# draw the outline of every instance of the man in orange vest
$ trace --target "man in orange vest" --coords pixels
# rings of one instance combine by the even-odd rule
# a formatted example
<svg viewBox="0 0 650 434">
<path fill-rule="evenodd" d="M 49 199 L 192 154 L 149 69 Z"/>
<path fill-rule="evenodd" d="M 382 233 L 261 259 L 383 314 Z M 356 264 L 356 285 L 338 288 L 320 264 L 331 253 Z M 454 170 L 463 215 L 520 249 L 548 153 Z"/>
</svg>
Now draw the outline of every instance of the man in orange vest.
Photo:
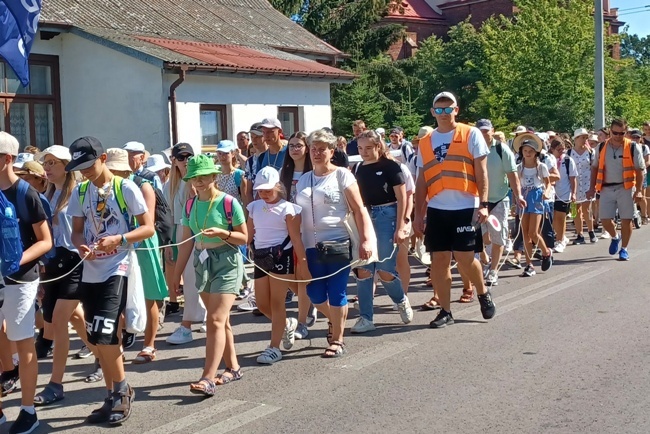
<svg viewBox="0 0 650 434">
<path fill-rule="evenodd" d="M 440 328 L 455 322 L 450 310 L 451 274 L 450 264 L 453 254 L 459 269 L 476 287 L 483 317 L 490 320 L 495 314 L 496 308 L 485 285 L 480 264 L 474 255 L 477 241 L 477 229 L 488 217 L 488 194 L 487 157 L 489 149 L 480 131 L 475 128 L 455 121 L 459 110 L 455 95 L 443 91 L 434 98 L 431 113 L 436 118 L 438 127 L 419 141 L 418 165 L 420 169 L 415 190 L 415 228 L 420 233 L 424 232 L 426 249 L 431 252 L 431 279 L 441 306 L 441 311 L 430 324 L 430 328 Z M 425 200 L 428 196 L 428 203 L 425 207 Z"/>
<path fill-rule="evenodd" d="M 634 197 L 643 198 L 643 170 L 645 166 L 642 151 L 638 144 L 626 138 L 627 122 L 622 119 L 615 119 L 611 122 L 610 131 L 610 138 L 596 147 L 592 167 L 591 187 L 587 194 L 587 198 L 592 199 L 596 193 L 600 193 L 599 213 L 604 229 L 611 237 L 609 255 L 619 254 L 619 260 L 624 261 L 630 260 L 627 248 L 632 234 L 632 221 L 635 210 Z M 615 220 L 617 208 L 621 221 L 622 237 L 616 232 Z"/>
</svg>

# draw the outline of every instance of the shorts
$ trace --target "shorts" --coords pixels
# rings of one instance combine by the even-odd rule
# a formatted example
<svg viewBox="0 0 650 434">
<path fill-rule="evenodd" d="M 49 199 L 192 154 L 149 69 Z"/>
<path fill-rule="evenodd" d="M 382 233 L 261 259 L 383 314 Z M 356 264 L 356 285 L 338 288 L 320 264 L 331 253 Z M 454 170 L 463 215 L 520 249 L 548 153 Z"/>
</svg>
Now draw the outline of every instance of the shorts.
<svg viewBox="0 0 650 434">
<path fill-rule="evenodd" d="M 295 258 L 293 246 L 289 248 L 285 249 L 280 257 L 275 259 L 275 263 L 273 269 L 268 272 L 271 273 L 281 275 L 290 275 L 295 273 Z M 263 271 L 258 268 L 258 267 L 254 267 L 254 279 L 265 278 L 268 275 Z"/>
<path fill-rule="evenodd" d="M 62 279 L 49 283 L 43 283 L 44 295 L 42 301 L 42 307 L 44 320 L 49 323 L 52 323 L 52 317 L 54 309 L 58 300 L 81 300 L 82 293 L 80 289 L 80 284 L 83 268 L 83 263 L 69 275 Z M 45 271 L 42 275 L 42 280 L 51 280 L 70 272 L 81 260 L 78 254 L 62 247 L 58 247 L 54 258 L 50 260 L 45 266 Z"/>
<path fill-rule="evenodd" d="M 560 200 L 556 200 L 554 203 L 554 210 L 555 212 L 559 212 L 567 214 L 570 212 L 571 204 L 569 203 L 564 202 Z"/>
<path fill-rule="evenodd" d="M 623 184 L 607 186 L 604 185 L 600 193 L 599 214 L 600 219 L 615 219 L 617 208 L 621 219 L 631 220 L 633 218 L 635 210 L 634 199 L 633 200 L 634 189 L 625 189 Z"/>
<path fill-rule="evenodd" d="M 195 249 L 193 265 L 195 269 L 196 283 L 196 287 L 199 293 L 203 292 L 210 294 L 239 294 L 244 271 L 242 256 L 238 248 L 226 245 L 206 250 L 208 257 L 202 262 L 199 258 L 203 250 Z"/>
<path fill-rule="evenodd" d="M 35 322 L 35 303 L 39 284 L 39 280 L 24 284 L 5 285 L 4 290 L 4 300 L 0 312 L 0 326 L 4 320 L 6 324 L 6 333 L 9 340 L 15 342 L 24 340 L 29 338 L 33 339 Z"/>
<path fill-rule="evenodd" d="M 542 188 L 534 188 L 526 191 L 525 198 L 526 202 L 526 206 L 523 211 L 524 214 L 536 214 L 540 215 L 544 214 L 545 209 L 544 205 L 543 192 Z"/>
<path fill-rule="evenodd" d="M 94 283 L 82 282 L 80 286 L 82 294 L 82 301 L 84 309 L 84 314 L 89 343 L 93 345 L 119 345 L 119 340 L 118 335 L 120 318 L 126 306 L 127 286 L 127 278 L 124 276 L 112 276 L 107 280 L 100 283 Z"/>
<path fill-rule="evenodd" d="M 472 208 L 457 210 L 443 210 L 432 208 L 428 208 L 424 243 L 428 252 L 458 251 L 459 252 L 475 252 L 477 237 L 476 235 L 475 220 L 476 209 Z"/>
<path fill-rule="evenodd" d="M 497 218 L 501 225 L 501 230 L 499 231 L 495 230 L 490 224 L 484 223 L 481 226 L 482 233 L 488 233 L 492 243 L 499 246 L 505 246 L 509 238 L 509 231 L 508 218 L 510 211 L 510 201 L 508 197 L 505 197 L 504 199 L 490 206 L 489 207 L 489 214 Z"/>
<path fill-rule="evenodd" d="M 307 286 L 307 294 L 312 304 L 319 305 L 328 302 L 331 307 L 340 307 L 347 306 L 348 302 L 347 297 L 347 287 L 350 274 L 350 262 L 332 263 L 323 263 L 318 260 L 318 251 L 314 248 L 308 248 L 306 252 L 308 267 L 313 279 L 334 274 L 326 279 L 312 280 Z"/>
</svg>

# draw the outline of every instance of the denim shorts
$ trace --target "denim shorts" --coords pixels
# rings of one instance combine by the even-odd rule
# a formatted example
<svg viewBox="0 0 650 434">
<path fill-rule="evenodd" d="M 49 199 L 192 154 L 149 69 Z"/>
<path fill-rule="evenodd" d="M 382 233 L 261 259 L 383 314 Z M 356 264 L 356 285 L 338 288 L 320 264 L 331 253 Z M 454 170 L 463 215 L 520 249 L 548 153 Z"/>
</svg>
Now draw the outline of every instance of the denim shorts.
<svg viewBox="0 0 650 434">
<path fill-rule="evenodd" d="M 526 202 L 526 206 L 522 213 L 526 214 L 533 214 L 544 215 L 544 209 L 543 188 L 534 188 L 526 190 L 524 195 Z"/>
<path fill-rule="evenodd" d="M 350 266 L 349 262 L 334 263 L 323 263 L 318 260 L 318 253 L 315 248 L 309 248 L 306 250 L 308 267 L 313 279 L 320 277 L 326 276 L 338 271 L 335 275 L 326 279 L 314 280 L 307 285 L 307 294 L 313 304 L 316 305 L 329 301 L 330 306 L 337 307 L 342 307 L 347 305 L 347 286 L 350 273 Z"/>
</svg>

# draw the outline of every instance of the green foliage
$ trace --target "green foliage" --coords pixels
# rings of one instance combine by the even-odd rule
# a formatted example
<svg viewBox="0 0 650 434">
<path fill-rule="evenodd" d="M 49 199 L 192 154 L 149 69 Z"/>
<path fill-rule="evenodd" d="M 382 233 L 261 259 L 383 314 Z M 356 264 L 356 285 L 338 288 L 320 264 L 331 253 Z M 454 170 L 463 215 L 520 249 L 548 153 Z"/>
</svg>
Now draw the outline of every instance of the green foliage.
<svg viewBox="0 0 650 434">
<path fill-rule="evenodd" d="M 624 33 L 621 38 L 620 45 L 621 59 L 633 59 L 639 66 L 650 66 L 650 37 L 640 37 L 635 34 Z"/>
</svg>

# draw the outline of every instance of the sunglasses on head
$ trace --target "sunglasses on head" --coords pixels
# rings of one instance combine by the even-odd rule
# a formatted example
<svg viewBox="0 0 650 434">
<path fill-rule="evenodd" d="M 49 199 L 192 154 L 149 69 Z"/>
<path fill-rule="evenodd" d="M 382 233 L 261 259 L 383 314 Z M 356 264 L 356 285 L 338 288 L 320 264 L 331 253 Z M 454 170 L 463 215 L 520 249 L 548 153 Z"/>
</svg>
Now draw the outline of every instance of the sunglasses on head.
<svg viewBox="0 0 650 434">
<path fill-rule="evenodd" d="M 626 134 L 626 132 L 623 132 L 611 131 L 611 134 L 614 135 L 618 136 L 622 136 Z"/>
<path fill-rule="evenodd" d="M 192 156 L 189 154 L 181 154 L 174 158 L 178 161 L 181 162 L 182 162 L 190 158 Z"/>
<path fill-rule="evenodd" d="M 434 113 L 438 115 L 445 114 L 451 114 L 454 112 L 455 108 L 456 107 L 447 107 L 445 108 L 434 108 Z"/>
</svg>

